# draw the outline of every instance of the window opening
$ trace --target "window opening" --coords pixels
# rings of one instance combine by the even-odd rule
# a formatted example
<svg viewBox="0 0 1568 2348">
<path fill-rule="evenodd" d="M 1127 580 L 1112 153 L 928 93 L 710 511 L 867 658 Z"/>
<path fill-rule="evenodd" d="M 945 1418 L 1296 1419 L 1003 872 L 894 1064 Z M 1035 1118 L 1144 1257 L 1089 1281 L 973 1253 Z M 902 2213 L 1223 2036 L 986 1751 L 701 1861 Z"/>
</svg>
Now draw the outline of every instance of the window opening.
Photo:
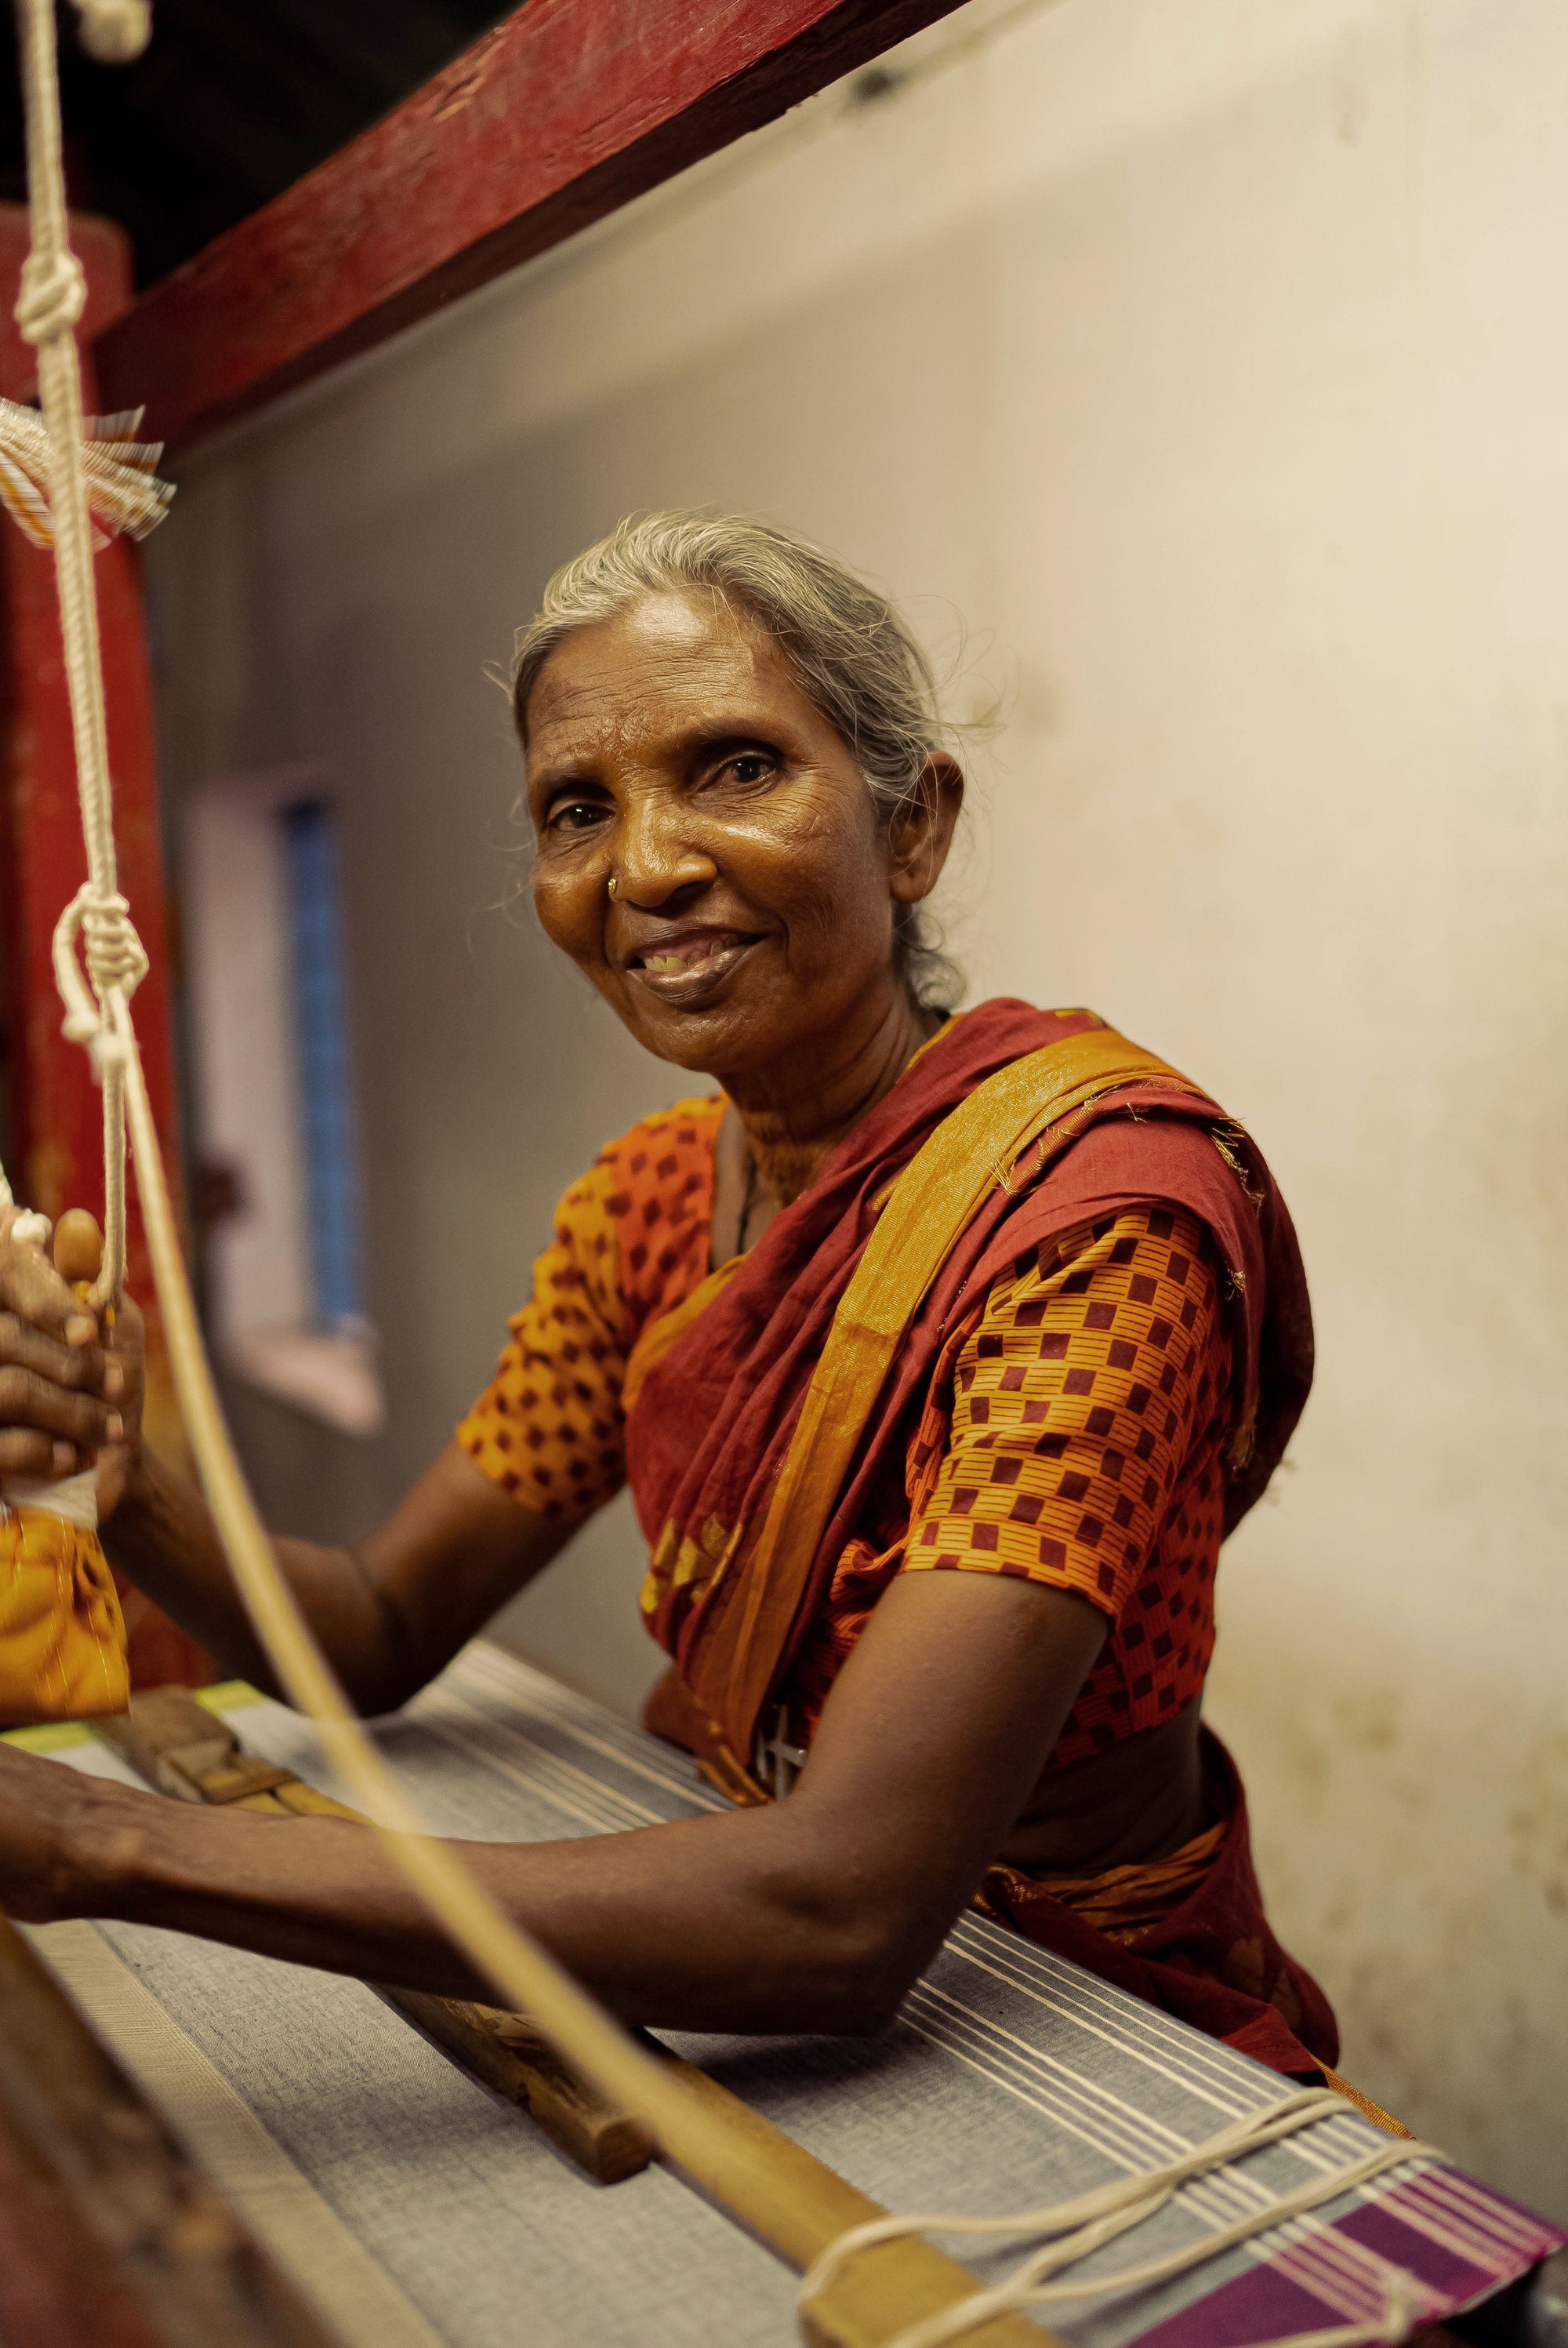
<svg viewBox="0 0 1568 2348">
<path fill-rule="evenodd" d="M 293 1000 L 315 1319 L 326 1326 L 358 1322 L 362 1316 L 359 1262 L 357 1155 L 351 1097 L 344 1006 L 337 845 L 332 809 L 319 799 L 289 807 L 282 815 L 292 931 Z"/>
<path fill-rule="evenodd" d="M 213 784 L 195 794 L 186 812 L 184 900 L 195 1098 L 192 1202 L 204 1232 L 207 1308 L 215 1353 L 231 1373 L 350 1434 L 374 1434 L 385 1418 L 374 1329 L 365 1315 L 362 1280 L 359 1160 L 348 1014 L 337 818 L 327 778 L 320 769 L 297 767 Z"/>
</svg>

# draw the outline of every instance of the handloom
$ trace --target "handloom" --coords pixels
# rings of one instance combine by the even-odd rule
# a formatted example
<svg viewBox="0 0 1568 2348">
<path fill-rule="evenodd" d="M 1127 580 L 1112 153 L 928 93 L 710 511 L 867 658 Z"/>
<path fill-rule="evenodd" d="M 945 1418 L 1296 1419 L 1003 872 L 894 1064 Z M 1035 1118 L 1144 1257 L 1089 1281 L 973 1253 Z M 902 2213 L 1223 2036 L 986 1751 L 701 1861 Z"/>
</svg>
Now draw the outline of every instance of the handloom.
<svg viewBox="0 0 1568 2348">
<path fill-rule="evenodd" d="M 382 1987 L 381 1994 L 496 2091 L 523 2106 L 557 2146 L 600 2183 L 614 2183 L 646 2168 L 653 2151 L 652 2137 L 632 2116 L 610 2106 L 572 2076 L 526 2018 L 470 2002 L 410 1990 Z M 171 1687 L 132 1699 L 128 1711 L 97 1723 L 97 1734 L 151 1787 L 180 1799 L 282 1817 L 334 1815 L 364 1823 L 363 1816 L 301 1779 L 295 1772 L 242 1752 L 234 1727 L 206 1700 L 182 1688 Z"/>
<path fill-rule="evenodd" d="M 178 1245 L 128 1005 L 146 962 L 117 888 L 74 324 L 83 304 L 82 275 L 67 245 L 50 0 L 20 0 L 34 241 L 18 313 L 25 334 L 37 344 L 48 447 L 46 465 L 89 876 L 56 933 L 56 963 L 71 1034 L 92 1049 L 105 1095 L 107 1254 L 92 1301 L 112 1310 L 124 1272 L 123 1117 L 128 1115 L 149 1240 L 179 1396 L 207 1492 L 240 1588 L 282 1685 L 314 1722 L 323 1755 L 388 1835 L 388 1847 L 456 1943 L 507 1997 L 529 2010 L 569 2066 L 651 2127 L 664 2155 L 796 2260 L 823 2259 L 853 2210 L 858 2235 L 815 2270 L 802 2313 L 809 2336 L 823 2342 L 897 2342 L 907 2348 L 964 2334 L 1002 2343 L 1019 2333 L 1010 2309 L 1061 2254 L 1033 2258 L 1015 2285 L 963 2307 L 962 2274 L 919 2242 L 868 2235 L 881 2217 L 850 2188 L 816 2195 L 808 2217 L 791 2208 L 781 2149 L 758 2158 L 754 2128 L 623 2034 L 482 1894 L 405 1797 L 419 1774 L 390 1772 L 363 1735 L 279 1574 L 219 1413 Z M 1236 2158 L 1179 2181 L 1194 2151 L 1191 2137 L 1132 2165 L 1145 2197 L 1033 2216 L 1027 2226 L 1051 2233 L 1081 2219 L 1071 2261 L 1111 2236 L 1112 2217 L 1155 2227 L 1231 2173 L 1251 2181 L 1251 2203 L 1220 2223 L 1214 2246 L 1239 2250 L 1313 2206 L 1393 2178 L 1380 2199 L 1385 2215 L 1404 2186 L 1423 2209 L 1445 2171 L 1422 2168 L 1419 2147 L 1328 2143 L 1323 2131 L 1360 2127 L 1315 2105 L 1280 2112 L 1277 2086 L 1260 2103 L 1243 2097 L 1225 2149 Z M 1359 2248 L 1364 2303 L 1326 2335 L 1346 2344 L 1405 2329 L 1415 2307 L 1440 2302 L 1411 2278 L 1409 2264 Z M 101 49 L 130 55 L 146 36 L 141 0 L 78 0 Z M 1151 2244 L 1127 2281 L 1173 2287 L 1193 2267 L 1190 2240 Z M 1253 2168 L 1276 2157 L 1307 2162 L 1285 2189 L 1262 2185 Z M 90 994 L 74 958 L 77 933 L 85 939 Z M 1024 1987 L 1023 1997 L 1051 2006 L 1061 1994 Z M 1010 1155 L 981 1169 L 1006 1183 Z M 1334 2257 L 1357 2266 L 1337 2225 Z M 1421 2234 L 1400 2203 L 1395 2226 Z M 1049 1982 L 1054 1961 L 1030 1952 Z"/>
<path fill-rule="evenodd" d="M 448 2348 L 485 2348 L 514 2337 L 523 2274 L 529 2342 L 683 2348 L 785 2339 L 792 2291 L 784 2268 L 680 2187 L 661 2163 L 607 2190 L 591 2185 L 364 1986 L 137 1926 L 52 1926 L 30 1936 L 48 1960 L 88 1941 L 122 1966 L 200 2051 Z M 667 2045 L 878 2205 L 989 2214 L 1138 2181 L 1238 2121 L 1282 2114 L 1296 2091 L 1290 2082 L 970 1913 L 914 1991 L 895 2030 L 874 2042 L 660 2034 Z M 1051 2327 L 1076 2348 L 1274 2341 L 1384 2324 L 1394 2280 L 1426 2322 L 1496 2296 L 1559 2244 L 1558 2231 L 1427 2153 L 1390 2142 L 1342 2103 L 1291 2137 L 1191 2181 L 1073 2272 L 1075 2282 L 1215 2241 L 1236 2219 L 1264 2212 L 1268 2230 L 1153 2287 L 1077 2297 L 1050 2308 Z M 438 1830 L 454 1835 L 538 1839 L 638 1827 L 720 1807 L 685 1757 L 482 1641 L 474 1644 L 377 1739 Z M 304 1721 L 254 1697 L 225 1715 L 251 1757 L 338 1796 L 344 1790 Z M 1378 2151 L 1395 2165 L 1295 2219 L 1272 2215 L 1302 2183 L 1343 2178 Z M 59 1757 L 108 1774 L 129 1774 L 119 1758 L 87 1735 Z M 951 2238 L 981 2281 L 996 2282 L 1010 2260 Z M 125 2060 L 107 2011 L 94 2014 Z M 241 2210 L 264 2236 L 264 2212 Z"/>
</svg>

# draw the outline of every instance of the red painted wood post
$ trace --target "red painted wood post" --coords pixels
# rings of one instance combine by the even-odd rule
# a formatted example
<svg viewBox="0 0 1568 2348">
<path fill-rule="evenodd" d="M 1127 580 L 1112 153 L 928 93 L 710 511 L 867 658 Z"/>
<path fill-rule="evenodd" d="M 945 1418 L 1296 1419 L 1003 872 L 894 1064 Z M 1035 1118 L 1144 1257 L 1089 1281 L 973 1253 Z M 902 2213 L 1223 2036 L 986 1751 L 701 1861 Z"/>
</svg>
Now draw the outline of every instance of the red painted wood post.
<svg viewBox="0 0 1568 2348">
<path fill-rule="evenodd" d="M 64 1039 L 50 952 L 57 915 L 87 876 L 77 808 L 73 745 L 51 553 L 36 548 L 0 513 L 0 925 L 4 937 L 12 1129 L 8 1171 L 17 1197 L 54 1218 L 73 1203 L 103 1216 L 101 1104 L 84 1050 Z M 136 550 L 118 540 L 97 556 L 97 570 L 120 880 L 151 964 L 133 1004 L 149 1097 L 173 1177 L 179 1173 L 169 999 L 168 934 L 149 679 Z M 90 413 L 97 400 L 89 339 L 132 301 L 128 240 L 110 221 L 74 215 L 72 237 L 87 274 L 89 298 L 82 326 L 85 400 Z M 134 1684 L 204 1684 L 215 1675 L 209 1659 L 138 1591 L 123 1587 Z M 133 1187 L 128 1235 L 128 1284 L 147 1316 L 149 1346 L 148 1426 L 159 1449 L 179 1456 L 184 1445 Z M 25 399 L 35 387 L 36 356 L 17 334 L 9 308 L 29 239 L 26 208 L 0 203 L 0 394 Z"/>
</svg>

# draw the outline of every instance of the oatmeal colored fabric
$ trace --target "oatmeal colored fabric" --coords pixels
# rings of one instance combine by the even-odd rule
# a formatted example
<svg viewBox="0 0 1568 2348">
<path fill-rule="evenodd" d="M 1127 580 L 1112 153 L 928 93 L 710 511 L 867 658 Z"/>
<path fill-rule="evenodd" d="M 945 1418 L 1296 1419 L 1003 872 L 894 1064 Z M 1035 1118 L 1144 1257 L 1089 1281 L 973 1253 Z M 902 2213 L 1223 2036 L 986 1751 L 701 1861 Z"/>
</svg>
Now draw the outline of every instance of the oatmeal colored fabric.
<svg viewBox="0 0 1568 2348">
<path fill-rule="evenodd" d="M 1201 1690 L 1214 1643 L 1213 1586 L 1223 1527 L 1222 1455 L 1230 1423 L 1231 1349 L 1212 1252 L 1190 1213 L 1147 1204 L 1061 1234 L 996 1278 L 951 1369 L 928 1395 L 897 1486 L 878 1496 L 873 1528 L 849 1544 L 789 1681 L 791 1725 L 806 1736 L 887 1582 L 900 1570 L 964 1570 L 1013 1574 L 1074 1590 L 1102 1608 L 1116 1627 L 1075 1706 L 1054 1758 L 1071 1761 L 1166 1719 Z M 718 1098 L 683 1102 L 615 1142 L 560 1201 L 553 1243 L 537 1263 L 534 1297 L 516 1318 L 495 1379 L 457 1431 L 466 1453 L 503 1489 L 542 1514 L 583 1519 L 625 1482 L 623 1414 L 629 1365 L 657 1356 L 721 1277 L 708 1272 L 714 1143 L 723 1103 Z M 664 1596 L 660 1568 L 651 1568 L 642 1603 L 652 1617 Z M 908 1506 L 935 1467 L 935 1486 L 911 1534 Z"/>
</svg>

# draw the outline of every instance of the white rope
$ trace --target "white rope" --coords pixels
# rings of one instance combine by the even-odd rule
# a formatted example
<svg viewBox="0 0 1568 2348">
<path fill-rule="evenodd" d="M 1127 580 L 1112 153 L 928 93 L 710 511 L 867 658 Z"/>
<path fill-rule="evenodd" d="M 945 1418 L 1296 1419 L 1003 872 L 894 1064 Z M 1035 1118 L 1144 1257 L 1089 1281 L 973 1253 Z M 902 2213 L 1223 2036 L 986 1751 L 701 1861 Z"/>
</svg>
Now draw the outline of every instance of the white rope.
<svg viewBox="0 0 1568 2348">
<path fill-rule="evenodd" d="M 1063 2282 L 1047 2280 L 1157 2213 L 1186 2182 L 1324 2119 L 1346 2117 L 1346 2101 L 1329 2089 L 1302 2089 L 1264 2110 L 1246 2116 L 1158 2169 L 1125 2178 L 1062 2203 L 997 2218 L 943 2213 L 893 2216 L 854 2228 L 841 2236 L 811 2265 L 800 2288 L 801 2308 L 827 2289 L 851 2259 L 874 2246 L 919 2232 L 974 2236 L 1046 2234 L 1053 2240 L 1029 2255 L 1005 2280 L 898 2333 L 886 2348 L 942 2348 L 999 2317 L 1031 2307 L 1153 2286 L 1267 2231 L 1287 2219 L 1433 2148 L 1406 2138 L 1379 2146 L 1358 2161 L 1313 2178 L 1227 2227 L 1128 2268 Z M 1385 2302 L 1377 2319 L 1270 2343 L 1268 2348 L 1357 2348 L 1357 2343 L 1401 2341 L 1429 2306 L 1426 2293 L 1407 2271 L 1375 2258 Z"/>
<path fill-rule="evenodd" d="M 22 54 L 31 240 L 15 314 L 22 336 L 37 347 L 40 394 L 48 442 L 47 475 L 54 528 L 55 559 L 88 880 L 76 904 L 76 924 L 86 927 L 96 1004 L 78 985 L 67 997 L 68 1032 L 90 1043 L 103 1096 L 106 1187 L 104 1262 L 89 1299 L 96 1308 L 117 1303 L 123 1287 L 126 1256 L 124 1169 L 126 1064 L 133 1046 L 127 1004 L 148 963 L 118 890 L 87 477 L 80 377 L 73 330 L 86 305 L 86 281 L 70 244 L 63 166 L 54 16 L 49 0 L 20 0 L 18 18 Z M 135 0 L 78 0 L 85 37 L 96 54 L 135 55 Z M 62 973 L 61 941 L 56 933 L 56 969 Z M 144 6 L 138 31 L 144 45 L 148 28 Z"/>
</svg>

